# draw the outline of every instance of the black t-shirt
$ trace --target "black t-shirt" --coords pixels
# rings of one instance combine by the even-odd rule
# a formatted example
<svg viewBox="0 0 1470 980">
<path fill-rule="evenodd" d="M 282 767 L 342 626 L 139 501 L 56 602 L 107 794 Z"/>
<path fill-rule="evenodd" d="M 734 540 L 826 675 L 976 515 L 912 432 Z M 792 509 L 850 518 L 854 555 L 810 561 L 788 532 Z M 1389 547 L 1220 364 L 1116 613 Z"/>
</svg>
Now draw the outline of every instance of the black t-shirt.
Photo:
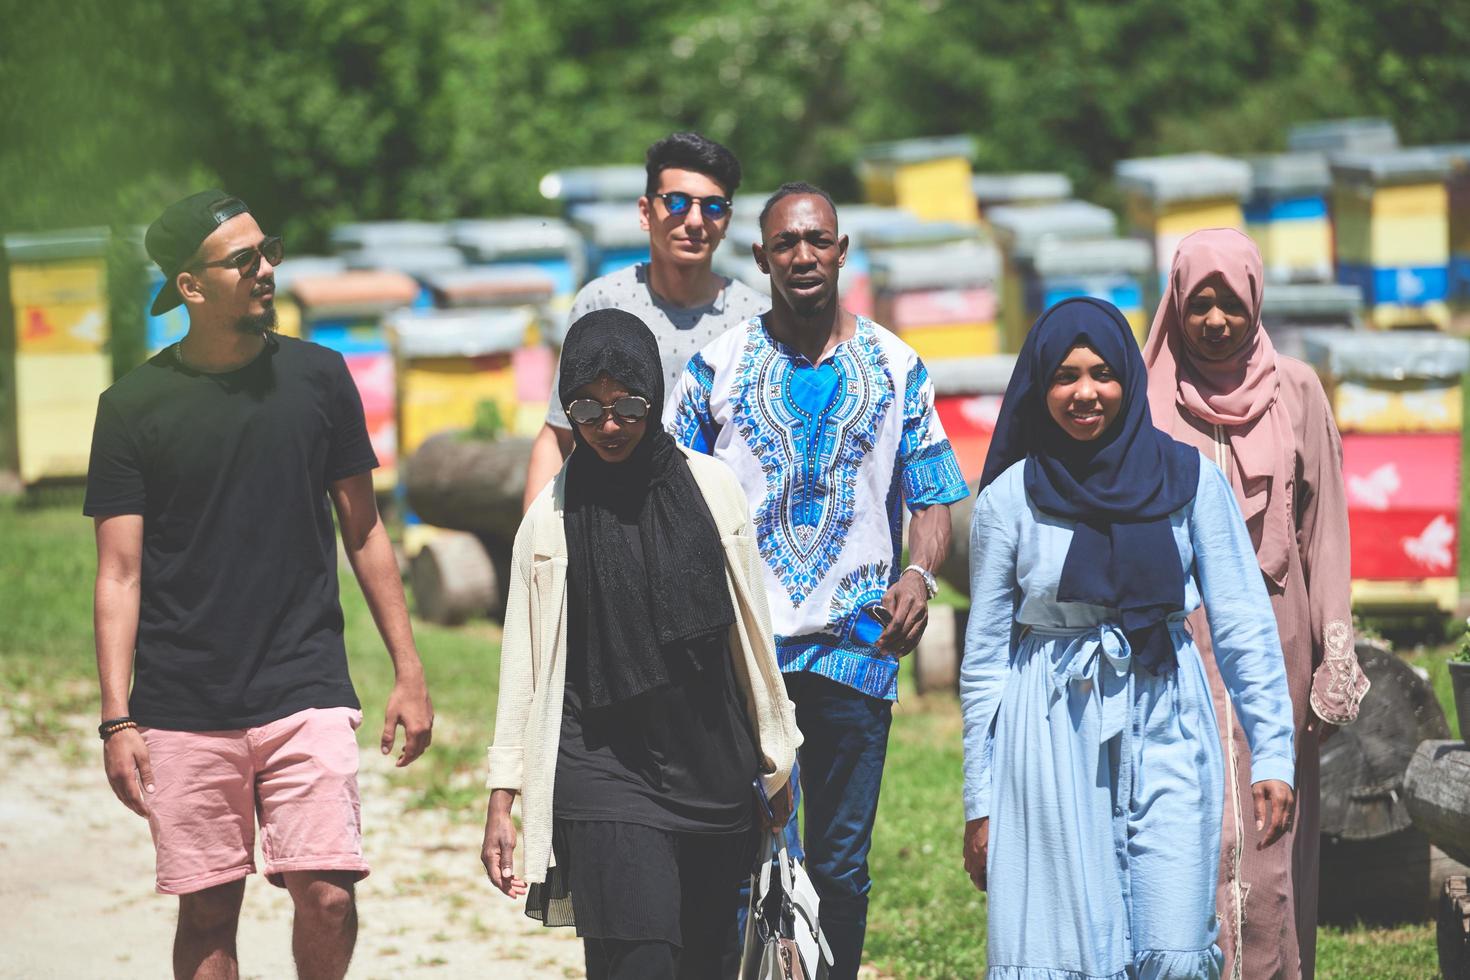
<svg viewBox="0 0 1470 980">
<path fill-rule="evenodd" d="M 334 523 L 327 488 L 334 481 L 375 469 L 378 463 L 368 438 L 360 397 L 340 354 L 308 342 L 273 335 L 257 359 L 232 373 L 208 374 L 188 369 L 171 346 L 114 384 L 99 399 L 84 508 L 86 515 L 142 514 L 144 522 L 140 613 L 130 714 L 141 724 L 164 729 L 203 731 L 257 726 L 310 707 L 359 707 L 347 667 L 339 600 Z"/>
</svg>

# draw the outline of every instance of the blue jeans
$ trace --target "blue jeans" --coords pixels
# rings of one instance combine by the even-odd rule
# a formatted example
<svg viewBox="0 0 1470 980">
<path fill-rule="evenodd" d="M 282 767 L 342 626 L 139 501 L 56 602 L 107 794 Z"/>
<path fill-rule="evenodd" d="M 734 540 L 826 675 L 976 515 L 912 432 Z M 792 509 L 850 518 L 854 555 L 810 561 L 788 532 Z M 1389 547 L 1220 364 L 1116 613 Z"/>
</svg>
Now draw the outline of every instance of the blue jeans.
<svg viewBox="0 0 1470 980">
<path fill-rule="evenodd" d="M 796 793 L 792 815 L 786 829 L 789 850 L 800 858 L 805 843 L 804 865 L 820 897 L 820 924 L 835 957 L 829 980 L 854 980 L 861 962 L 870 882 L 867 861 L 877 809 L 891 719 L 892 704 L 811 672 L 786 673 L 787 692 L 795 704 L 797 723 L 804 739 L 793 774 Z M 741 906 L 740 931 L 743 937 L 747 893 Z M 798 834 L 797 810 L 804 815 L 804 833 Z"/>
</svg>

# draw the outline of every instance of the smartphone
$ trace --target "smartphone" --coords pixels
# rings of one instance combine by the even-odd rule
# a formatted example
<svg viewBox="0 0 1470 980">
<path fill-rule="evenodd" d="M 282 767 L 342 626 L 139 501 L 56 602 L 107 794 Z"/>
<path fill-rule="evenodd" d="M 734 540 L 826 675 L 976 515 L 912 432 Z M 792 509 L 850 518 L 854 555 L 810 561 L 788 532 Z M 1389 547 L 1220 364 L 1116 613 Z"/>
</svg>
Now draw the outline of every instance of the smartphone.
<svg viewBox="0 0 1470 980">
<path fill-rule="evenodd" d="M 892 621 L 892 613 L 877 602 L 864 606 L 853 627 L 854 638 L 861 642 L 874 646 L 882 632 Z"/>
<path fill-rule="evenodd" d="M 774 825 L 775 821 L 774 813 L 772 808 L 762 780 L 758 777 L 753 779 L 753 788 L 766 816 L 768 824 Z"/>
</svg>

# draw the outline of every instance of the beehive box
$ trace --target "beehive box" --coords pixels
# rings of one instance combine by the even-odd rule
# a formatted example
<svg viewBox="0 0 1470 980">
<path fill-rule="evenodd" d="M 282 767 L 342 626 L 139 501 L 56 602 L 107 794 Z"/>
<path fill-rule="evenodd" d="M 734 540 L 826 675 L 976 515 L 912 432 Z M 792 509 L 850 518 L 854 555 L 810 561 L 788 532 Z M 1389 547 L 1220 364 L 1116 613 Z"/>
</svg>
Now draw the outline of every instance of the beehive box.
<svg viewBox="0 0 1470 980">
<path fill-rule="evenodd" d="M 1363 292 L 1368 324 L 1380 329 L 1408 326 L 1430 326 L 1441 329 L 1448 327 L 1449 199 L 1445 181 L 1449 168 L 1443 155 L 1427 150 L 1403 150 L 1390 153 L 1339 155 L 1331 161 L 1334 184 L 1332 202 L 1338 281 L 1357 285 Z"/>
<path fill-rule="evenodd" d="M 877 250 L 871 254 L 872 276 L 876 299 L 875 318 L 905 340 L 926 362 L 997 354 L 1001 348 L 997 317 L 998 308 L 999 254 L 992 244 L 973 239 L 942 245 L 918 245 Z"/>
<path fill-rule="evenodd" d="M 558 219 L 533 216 L 493 219 L 462 220 L 450 224 L 451 241 L 475 264 L 536 266 L 553 281 L 553 296 L 571 298 L 585 278 L 585 249 L 580 235 L 567 223 Z"/>
<path fill-rule="evenodd" d="M 1268 282 L 1330 282 L 1333 278 L 1333 244 L 1327 197 L 1331 184 L 1331 174 L 1324 155 L 1316 153 L 1297 153 L 1251 158 L 1252 190 L 1244 209 L 1246 231 L 1259 247 Z"/>
<path fill-rule="evenodd" d="M 526 333 L 535 330 L 538 314 L 534 307 L 496 309 L 400 312 L 389 320 L 389 331 L 397 366 L 397 409 L 400 453 L 407 458 L 430 436 L 445 429 L 470 428 L 482 403 L 493 403 L 507 433 L 533 435 L 544 419 L 550 372 L 536 372 L 528 359 L 536 358 L 536 348 L 525 346 Z M 518 381 L 518 375 L 534 375 L 544 383 L 529 386 Z"/>
<path fill-rule="evenodd" d="M 421 290 L 416 282 L 402 273 L 382 271 L 348 271 L 340 274 L 302 277 L 291 284 L 290 293 L 300 308 L 307 339 L 341 352 L 361 395 L 370 439 L 381 465 L 374 473 L 374 486 L 381 492 L 390 491 L 397 482 L 397 434 L 394 363 L 383 327 L 384 315 L 412 304 Z"/>
<path fill-rule="evenodd" d="M 1375 332 L 1308 330 L 1301 333 L 1303 353 L 1322 378 L 1340 430 L 1345 433 L 1457 433 L 1462 429 L 1463 376 L 1470 367 L 1470 341 L 1432 333 L 1414 332 L 1383 334 Z"/>
<path fill-rule="evenodd" d="M 1060 201 L 1048 204 L 993 207 L 988 214 L 988 220 L 1003 255 L 1002 349 L 1016 352 L 1035 318 L 1045 306 L 1044 297 L 1047 287 L 1039 282 L 1035 262 L 1036 254 L 1043 244 L 1074 240 L 1107 240 L 1115 236 L 1116 219 L 1109 209 L 1083 201 Z M 1099 292 L 1111 295 L 1112 285 L 1100 281 L 1118 270 L 1090 267 L 1082 275 L 1089 280 L 1085 285 L 1074 275 L 1061 288 L 1079 289 L 1088 294 Z M 1057 276 L 1069 277 L 1067 270 L 1057 270 Z M 1134 272 L 1134 287 L 1136 292 L 1137 280 Z"/>
<path fill-rule="evenodd" d="M 568 218 L 586 243 L 586 265 L 589 280 L 649 260 L 649 232 L 641 228 L 638 207 L 634 201 L 613 203 L 595 202 L 576 204 L 569 209 Z"/>
<path fill-rule="evenodd" d="M 85 476 L 98 396 L 112 381 L 106 259 L 109 238 L 106 229 L 84 229 L 51 233 L 6 235 L 3 242 L 11 306 L 8 343 L 0 344 L 0 355 L 10 359 L 1 373 L 9 384 L 0 384 L 0 465 L 15 471 L 25 485 L 49 479 L 74 480 Z"/>
<path fill-rule="evenodd" d="M 1116 180 L 1127 199 L 1127 221 L 1132 234 L 1150 243 L 1153 249 L 1155 273 L 1145 297 L 1146 305 L 1152 307 L 1161 297 L 1179 240 L 1197 230 L 1216 227 L 1244 229 L 1244 218 L 1241 203 L 1250 190 L 1251 171 L 1248 163 L 1208 153 L 1122 160 L 1115 167 Z"/>
<path fill-rule="evenodd" d="M 1071 179 L 1065 174 L 1053 172 L 1016 172 L 1012 173 L 979 173 L 974 175 L 971 184 L 983 220 L 987 220 L 990 209 L 999 206 L 1054 203 L 1070 198 L 1073 190 Z"/>
<path fill-rule="evenodd" d="M 1394 124 L 1388 119 L 1367 117 L 1307 122 L 1293 125 L 1288 133 L 1287 142 L 1289 152 L 1312 152 L 1328 154 L 1344 152 L 1380 152 L 1396 150 L 1400 145 Z"/>
<path fill-rule="evenodd" d="M 978 222 L 978 209 L 972 183 L 971 161 L 975 151 L 975 141 L 969 136 L 948 136 L 905 140 L 870 145 L 860 152 L 857 172 L 864 189 L 865 200 L 872 204 L 902 208 L 925 220 L 969 222 Z"/>
</svg>

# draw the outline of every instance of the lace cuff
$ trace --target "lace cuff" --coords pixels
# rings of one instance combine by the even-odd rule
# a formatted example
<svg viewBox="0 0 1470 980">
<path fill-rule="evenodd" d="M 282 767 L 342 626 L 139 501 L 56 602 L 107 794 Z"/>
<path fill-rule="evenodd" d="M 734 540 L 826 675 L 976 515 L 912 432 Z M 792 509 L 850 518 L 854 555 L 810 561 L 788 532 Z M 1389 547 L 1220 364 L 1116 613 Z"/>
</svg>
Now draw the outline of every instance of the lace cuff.
<svg viewBox="0 0 1470 980">
<path fill-rule="evenodd" d="M 1324 659 L 1315 672 L 1309 700 L 1312 710 L 1323 721 L 1339 726 L 1349 724 L 1357 718 L 1361 701 L 1371 684 L 1359 666 L 1354 647 L 1351 626 L 1340 620 L 1332 620 L 1323 628 Z"/>
</svg>

